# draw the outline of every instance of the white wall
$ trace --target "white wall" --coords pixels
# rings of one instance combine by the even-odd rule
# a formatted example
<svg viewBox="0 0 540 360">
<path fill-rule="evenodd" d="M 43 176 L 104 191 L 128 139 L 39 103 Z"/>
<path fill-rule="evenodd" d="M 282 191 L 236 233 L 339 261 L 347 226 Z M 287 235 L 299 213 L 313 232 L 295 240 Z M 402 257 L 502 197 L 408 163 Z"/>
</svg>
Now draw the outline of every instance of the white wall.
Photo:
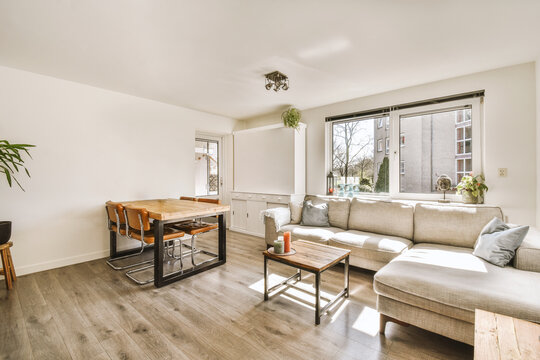
<svg viewBox="0 0 540 360">
<path fill-rule="evenodd" d="M 485 97 L 484 112 L 485 116 L 484 171 L 490 189 L 486 198 L 487 203 L 500 205 L 511 222 L 532 224 L 536 223 L 536 146 L 535 63 L 528 63 L 426 84 L 328 105 L 303 111 L 302 121 L 307 123 L 307 194 L 323 194 L 325 189 L 325 117 L 420 100 L 485 89 Z M 248 120 L 244 126 L 248 128 L 280 122 L 279 113 L 264 117 Z M 497 177 L 497 168 L 508 167 L 508 176 L 504 178 Z"/>
<path fill-rule="evenodd" d="M 537 140 L 540 140 L 540 54 L 535 62 L 536 68 L 535 67 L 536 79 L 536 140 L 536 157 L 537 175 L 536 180 L 537 184 L 536 205 L 536 226 L 540 228 L 540 142 Z"/>
<path fill-rule="evenodd" d="M 38 146 L 32 150 L 33 159 L 26 162 L 33 178 L 19 177 L 26 191 L 8 187 L 4 179 L 0 179 L 0 219 L 13 221 L 14 263 L 19 274 L 27 273 L 106 256 L 110 247 L 105 219 L 104 204 L 106 200 L 165 198 L 194 193 L 194 142 L 196 130 L 225 134 L 233 132 L 235 120 L 70 82 L 0 66 L 0 138 L 15 143 L 30 143 Z"/>
</svg>

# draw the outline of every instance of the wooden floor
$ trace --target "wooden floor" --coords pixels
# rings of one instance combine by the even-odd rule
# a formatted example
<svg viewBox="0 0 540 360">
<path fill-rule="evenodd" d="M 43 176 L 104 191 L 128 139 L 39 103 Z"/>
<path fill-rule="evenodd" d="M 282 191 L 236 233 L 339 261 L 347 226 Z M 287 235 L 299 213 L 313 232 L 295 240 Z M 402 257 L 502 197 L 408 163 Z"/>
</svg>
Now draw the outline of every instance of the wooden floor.
<svg viewBox="0 0 540 360">
<path fill-rule="evenodd" d="M 103 259 L 19 277 L 12 291 L 6 291 L 2 281 L 0 288 L 0 358 L 5 359 L 362 359 L 472 359 L 473 347 L 415 328 L 388 324 L 386 337 L 378 334 L 378 315 L 376 311 L 376 296 L 372 289 L 373 272 L 355 269 L 351 271 L 351 297 L 323 318 L 319 326 L 314 326 L 313 296 L 307 291 L 312 289 L 313 277 L 306 277 L 296 287 L 277 294 L 264 303 L 262 292 L 263 262 L 261 252 L 266 248 L 262 239 L 230 232 L 228 236 L 227 264 L 160 289 L 149 285 L 142 287 L 134 285 L 121 271 L 113 271 Z M 342 267 L 325 272 L 322 277 L 322 291 L 335 294 L 343 284 Z M 270 263 L 270 271 L 283 275 L 290 275 L 295 271 L 280 264 Z M 201 242 L 208 243 L 216 237 L 215 232 Z"/>
</svg>

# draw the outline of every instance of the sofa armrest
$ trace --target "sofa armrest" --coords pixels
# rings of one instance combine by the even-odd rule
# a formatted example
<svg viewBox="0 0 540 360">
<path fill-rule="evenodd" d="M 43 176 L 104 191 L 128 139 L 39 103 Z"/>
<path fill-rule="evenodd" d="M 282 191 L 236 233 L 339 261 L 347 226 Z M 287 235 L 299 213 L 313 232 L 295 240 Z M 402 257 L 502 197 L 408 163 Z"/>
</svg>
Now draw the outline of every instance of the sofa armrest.
<svg viewBox="0 0 540 360">
<path fill-rule="evenodd" d="M 279 230 L 282 226 L 290 223 L 291 219 L 291 213 L 289 208 L 275 208 L 263 211 L 264 220 L 265 226 L 265 240 L 267 244 L 272 245 L 277 238 Z"/>
<path fill-rule="evenodd" d="M 276 228 L 276 224 L 275 219 L 269 216 L 265 216 L 265 240 L 268 245 L 272 245 L 273 247 L 274 242 L 277 238 L 278 234 L 278 230 Z"/>
<path fill-rule="evenodd" d="M 517 269 L 529 271 L 540 272 L 540 230 L 534 227 L 530 227 L 526 237 L 520 247 L 516 250 L 516 254 L 514 260 L 514 265 Z"/>
</svg>

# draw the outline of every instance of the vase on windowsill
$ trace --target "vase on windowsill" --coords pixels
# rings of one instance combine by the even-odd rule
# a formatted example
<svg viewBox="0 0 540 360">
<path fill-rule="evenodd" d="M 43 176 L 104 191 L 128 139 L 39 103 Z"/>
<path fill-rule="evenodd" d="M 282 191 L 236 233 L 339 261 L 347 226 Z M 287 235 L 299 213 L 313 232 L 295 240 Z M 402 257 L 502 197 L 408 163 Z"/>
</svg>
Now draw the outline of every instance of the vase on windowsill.
<svg viewBox="0 0 540 360">
<path fill-rule="evenodd" d="M 462 194 L 462 199 L 465 204 L 477 204 L 478 202 L 478 197 L 477 197 L 471 194 L 473 193 L 469 191 L 463 191 Z"/>
<path fill-rule="evenodd" d="M 469 204 L 482 204 L 484 201 L 484 193 L 488 191 L 488 188 L 485 183 L 485 177 L 481 174 L 475 176 L 471 173 L 470 175 L 464 176 L 462 177 L 460 183 L 456 186 L 457 194 L 462 195 L 462 199 L 464 203 Z"/>
</svg>

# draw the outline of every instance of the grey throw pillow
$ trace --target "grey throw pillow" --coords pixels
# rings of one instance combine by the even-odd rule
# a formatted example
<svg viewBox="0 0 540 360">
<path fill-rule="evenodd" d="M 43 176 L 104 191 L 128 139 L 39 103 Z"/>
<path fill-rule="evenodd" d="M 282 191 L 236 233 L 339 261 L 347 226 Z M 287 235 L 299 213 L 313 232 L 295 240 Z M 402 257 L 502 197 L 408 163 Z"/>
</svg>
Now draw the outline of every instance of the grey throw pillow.
<svg viewBox="0 0 540 360">
<path fill-rule="evenodd" d="M 524 226 L 510 227 L 498 218 L 494 218 L 483 228 L 474 248 L 473 255 L 481 258 L 497 266 L 503 267 L 509 263 L 514 256 L 516 249 L 520 246 L 528 232 L 530 226 Z"/>
<path fill-rule="evenodd" d="M 301 225 L 325 227 L 329 227 L 328 210 L 328 205 L 325 203 L 314 205 L 311 200 L 304 202 L 302 209 L 302 218 Z"/>
</svg>

